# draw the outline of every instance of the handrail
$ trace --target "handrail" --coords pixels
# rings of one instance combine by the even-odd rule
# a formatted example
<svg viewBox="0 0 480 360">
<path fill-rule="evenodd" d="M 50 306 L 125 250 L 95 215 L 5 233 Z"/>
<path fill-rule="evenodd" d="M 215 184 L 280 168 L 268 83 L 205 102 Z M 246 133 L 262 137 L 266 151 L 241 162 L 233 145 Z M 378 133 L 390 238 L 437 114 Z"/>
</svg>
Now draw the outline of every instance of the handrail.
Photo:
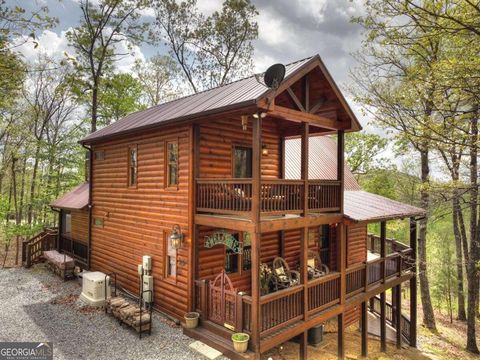
<svg viewBox="0 0 480 360">
<path fill-rule="evenodd" d="M 325 275 L 315 279 L 309 280 L 307 283 L 307 287 L 311 287 L 316 286 L 329 281 L 340 277 L 341 276 L 340 272 L 332 272 L 332 273 Z"/>
<path fill-rule="evenodd" d="M 303 285 L 296 285 L 291 287 L 274 292 L 260 297 L 260 304 L 266 304 L 276 300 L 280 298 L 294 294 L 303 290 Z"/>
</svg>

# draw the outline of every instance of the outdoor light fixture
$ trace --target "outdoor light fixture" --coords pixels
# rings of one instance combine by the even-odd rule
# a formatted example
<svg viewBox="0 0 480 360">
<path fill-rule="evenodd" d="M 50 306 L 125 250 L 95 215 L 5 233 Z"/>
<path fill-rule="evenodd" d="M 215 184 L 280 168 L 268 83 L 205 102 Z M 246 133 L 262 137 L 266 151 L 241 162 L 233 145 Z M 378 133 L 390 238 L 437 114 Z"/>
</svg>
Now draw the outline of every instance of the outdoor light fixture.
<svg viewBox="0 0 480 360">
<path fill-rule="evenodd" d="M 266 144 L 262 144 L 262 155 L 267 156 L 269 153 L 268 148 Z"/>
<path fill-rule="evenodd" d="M 173 226 L 172 231 L 172 232 L 169 237 L 170 243 L 172 248 L 176 250 L 180 248 L 182 246 L 183 238 L 183 234 L 181 233 L 181 229 L 179 225 L 177 224 Z"/>
<path fill-rule="evenodd" d="M 242 130 L 245 131 L 247 130 L 248 121 L 248 117 L 247 115 L 243 115 L 242 114 L 241 119 Z"/>
<path fill-rule="evenodd" d="M 257 119 L 260 117 L 260 118 L 264 118 L 268 115 L 264 112 L 259 112 L 261 113 L 257 113 L 253 114 L 253 117 Z"/>
</svg>

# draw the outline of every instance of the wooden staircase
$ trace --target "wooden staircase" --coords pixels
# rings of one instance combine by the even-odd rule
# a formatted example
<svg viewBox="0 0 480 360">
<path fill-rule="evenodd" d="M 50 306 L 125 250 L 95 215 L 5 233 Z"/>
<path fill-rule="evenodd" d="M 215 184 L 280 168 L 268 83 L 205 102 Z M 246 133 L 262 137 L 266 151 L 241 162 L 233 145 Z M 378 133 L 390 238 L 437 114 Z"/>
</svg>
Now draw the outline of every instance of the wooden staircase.
<svg viewBox="0 0 480 360">
<path fill-rule="evenodd" d="M 27 268 L 31 266 L 35 263 L 40 261 L 44 253 L 42 252 L 55 249 L 58 232 L 58 228 L 45 228 L 44 230 L 33 237 L 22 242 L 22 262 L 23 266 Z"/>
</svg>

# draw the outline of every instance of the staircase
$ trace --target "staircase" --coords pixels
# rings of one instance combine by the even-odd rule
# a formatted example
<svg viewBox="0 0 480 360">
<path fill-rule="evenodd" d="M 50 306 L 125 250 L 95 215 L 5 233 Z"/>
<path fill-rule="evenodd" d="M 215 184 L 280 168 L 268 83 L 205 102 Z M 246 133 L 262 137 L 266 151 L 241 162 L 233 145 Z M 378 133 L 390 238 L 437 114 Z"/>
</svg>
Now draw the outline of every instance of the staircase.
<svg viewBox="0 0 480 360">
<path fill-rule="evenodd" d="M 56 241 L 58 234 L 58 228 L 45 228 L 44 230 L 33 237 L 22 242 L 22 262 L 23 266 L 27 268 L 32 266 L 34 263 L 39 262 L 43 255 L 43 252 L 46 251 L 55 249 L 56 245 Z"/>
</svg>

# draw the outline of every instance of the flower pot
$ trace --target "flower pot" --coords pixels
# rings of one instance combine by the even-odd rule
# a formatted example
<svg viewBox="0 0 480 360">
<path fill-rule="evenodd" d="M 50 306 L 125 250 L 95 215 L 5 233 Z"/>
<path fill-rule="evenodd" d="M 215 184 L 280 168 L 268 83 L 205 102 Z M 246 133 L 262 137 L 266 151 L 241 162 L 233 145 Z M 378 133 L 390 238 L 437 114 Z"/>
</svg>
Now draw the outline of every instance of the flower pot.
<svg viewBox="0 0 480 360">
<path fill-rule="evenodd" d="M 232 339 L 235 351 L 239 353 L 243 353 L 247 351 L 248 347 L 249 335 L 244 333 L 236 333 L 232 335 Z"/>
<path fill-rule="evenodd" d="M 184 317 L 185 319 L 185 328 L 190 329 L 196 328 L 198 325 L 199 313 L 195 312 L 188 312 L 190 313 L 186 313 Z"/>
</svg>

